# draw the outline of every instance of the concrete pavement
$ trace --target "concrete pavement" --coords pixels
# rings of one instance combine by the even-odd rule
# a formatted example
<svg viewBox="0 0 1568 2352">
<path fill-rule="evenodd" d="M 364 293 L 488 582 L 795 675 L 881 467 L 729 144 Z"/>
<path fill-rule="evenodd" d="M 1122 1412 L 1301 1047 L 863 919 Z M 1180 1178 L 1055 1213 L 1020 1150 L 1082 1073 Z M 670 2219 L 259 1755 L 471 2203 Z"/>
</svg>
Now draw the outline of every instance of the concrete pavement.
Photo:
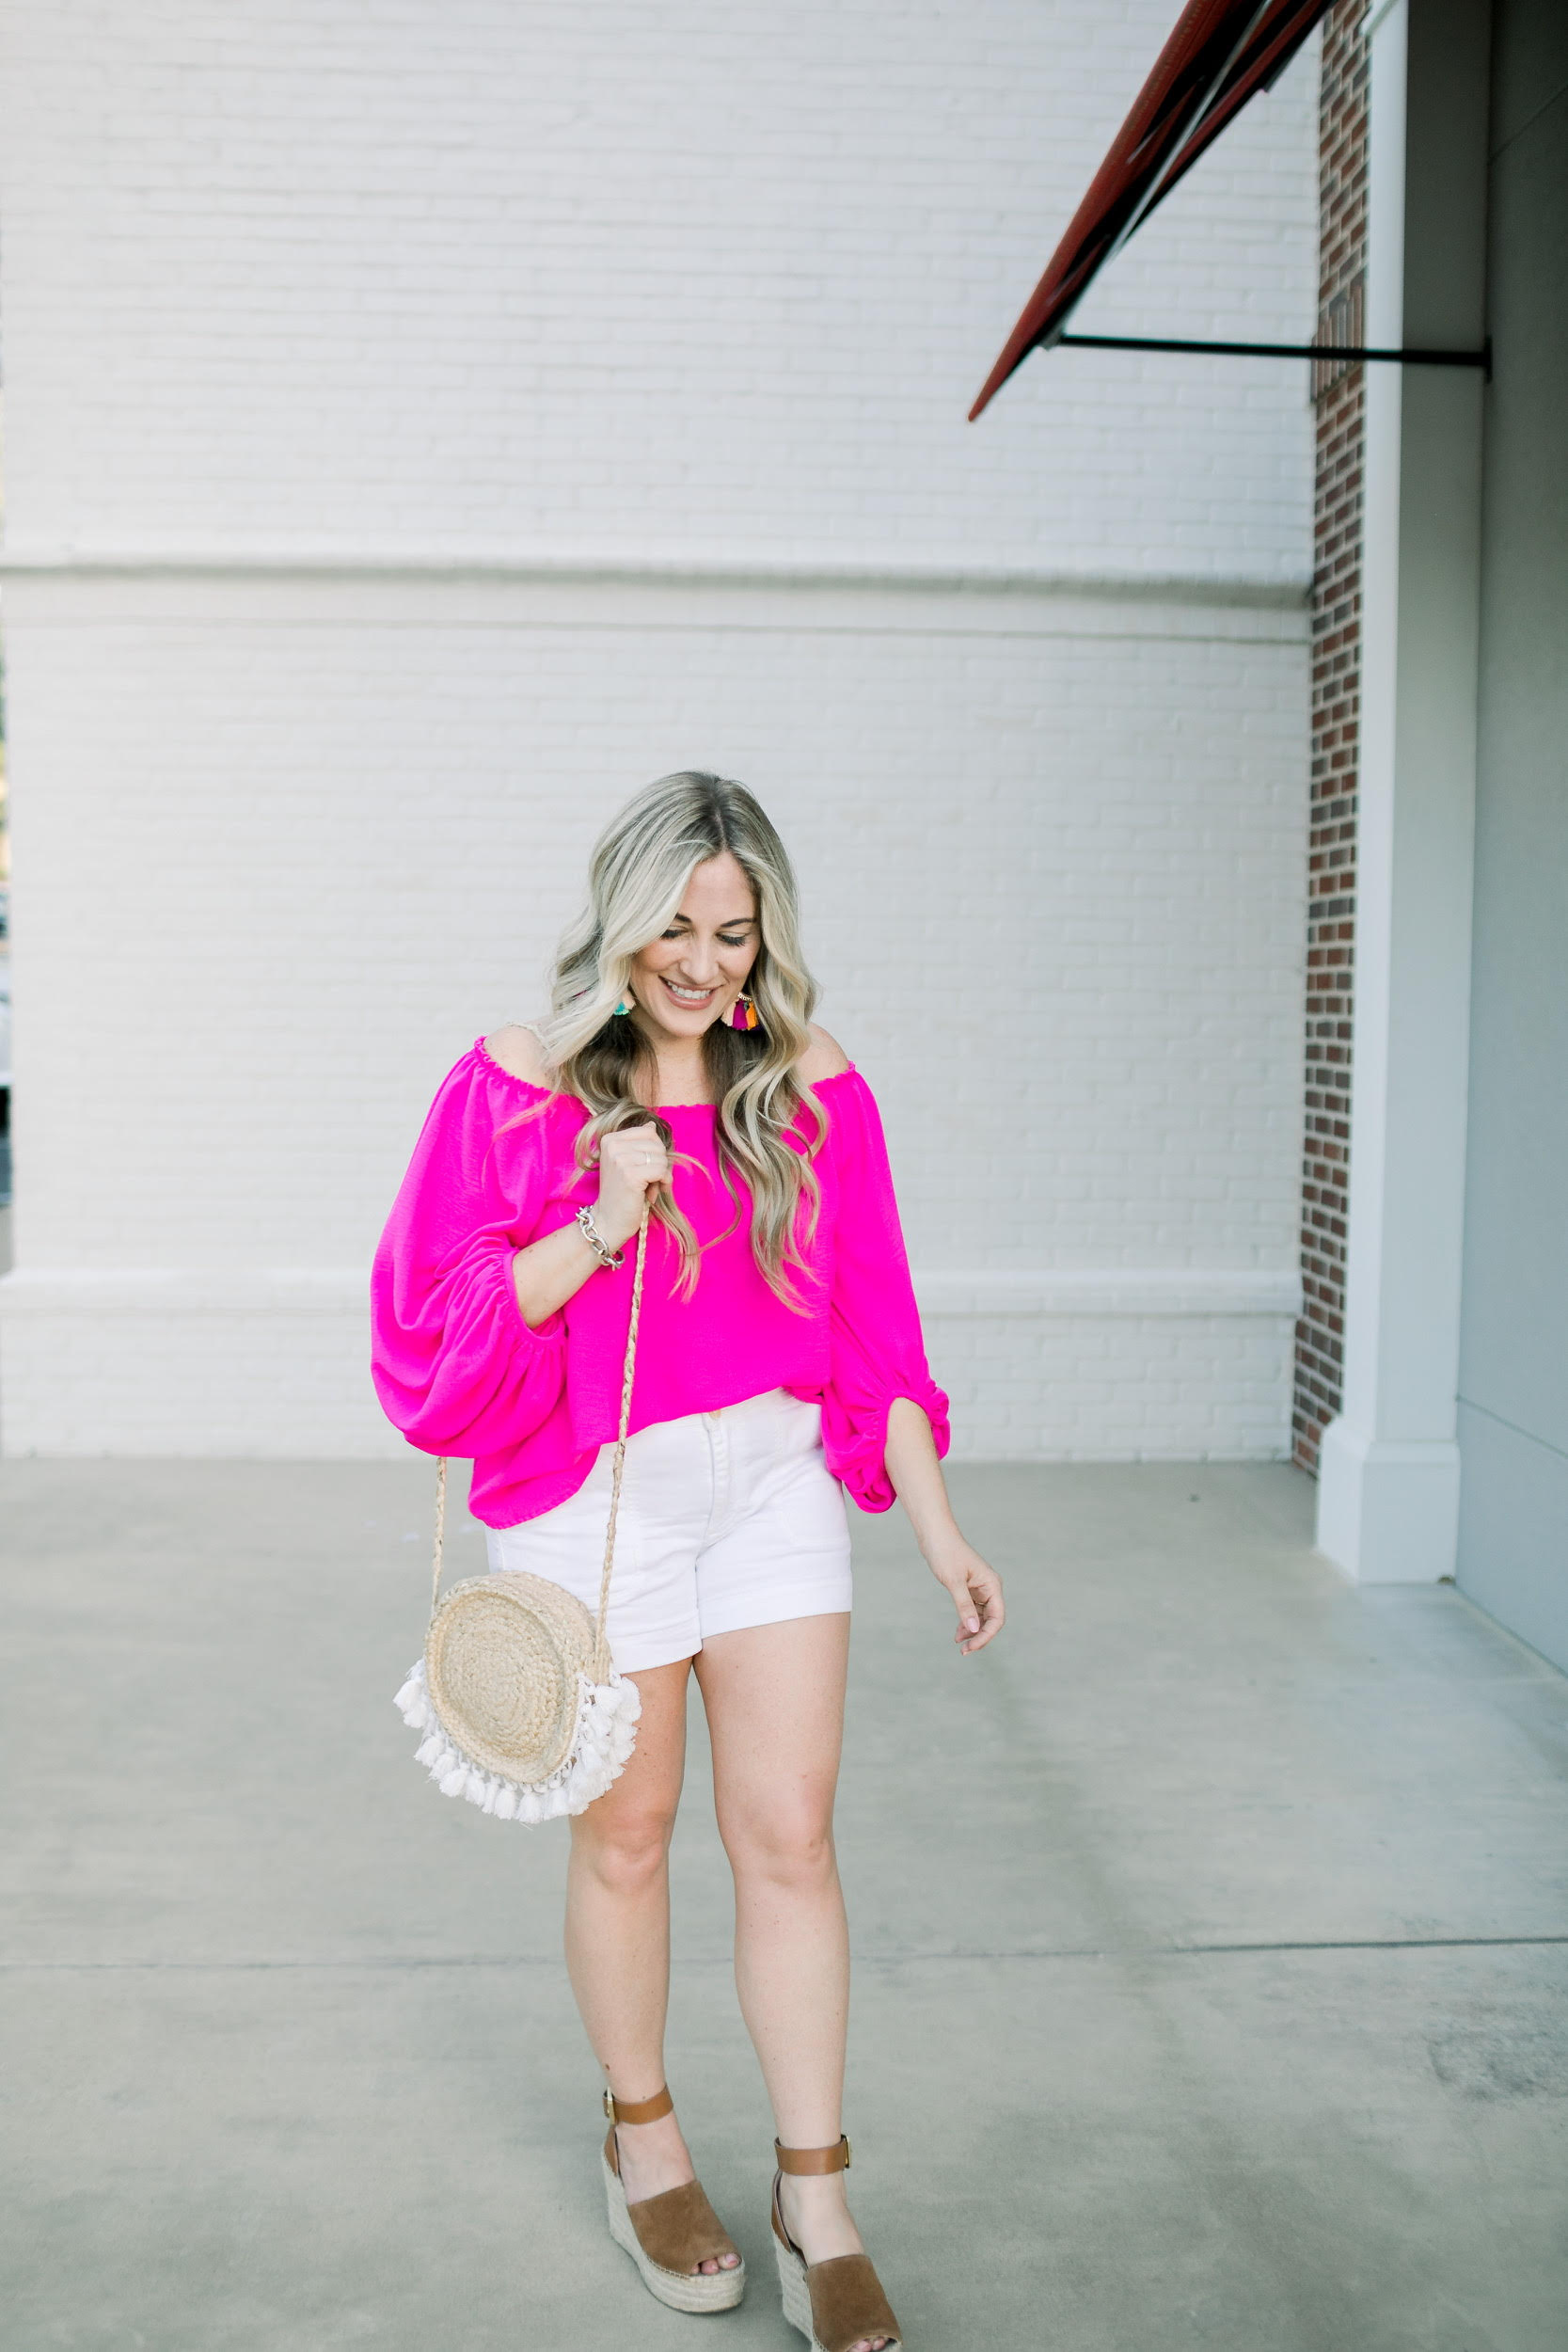
<svg viewBox="0 0 1568 2352">
<path fill-rule="evenodd" d="M 1287 1468 L 959 1470 L 960 1513 L 1011 1577 L 1013 1626 L 991 1656 L 962 1662 L 899 1520 L 860 1521 L 854 1682 L 840 1838 L 859 1963 L 848 2112 L 857 2211 L 916 2352 L 1562 2352 L 1568 2321 L 1568 1683 L 1446 1588 L 1354 1592 L 1309 1550 L 1310 1486 Z M 707 2186 L 747 2251 L 754 2284 L 738 2313 L 692 2321 L 655 2307 L 605 2235 L 596 2175 L 597 2087 L 557 1958 L 563 1835 L 502 1826 L 435 1795 L 388 1702 L 423 1626 L 429 1480 L 408 1465 L 8 1463 L 0 1471 L 8 1645 L 4 1921 L 5 2352 L 586 2352 L 604 2344 L 784 2352 L 766 2233 L 770 2128 L 727 1976 L 728 1888 L 705 1792 L 700 1719 L 675 1860 L 678 1962 L 670 2073 Z M 453 1569 L 480 1558 L 465 1526 Z"/>
</svg>

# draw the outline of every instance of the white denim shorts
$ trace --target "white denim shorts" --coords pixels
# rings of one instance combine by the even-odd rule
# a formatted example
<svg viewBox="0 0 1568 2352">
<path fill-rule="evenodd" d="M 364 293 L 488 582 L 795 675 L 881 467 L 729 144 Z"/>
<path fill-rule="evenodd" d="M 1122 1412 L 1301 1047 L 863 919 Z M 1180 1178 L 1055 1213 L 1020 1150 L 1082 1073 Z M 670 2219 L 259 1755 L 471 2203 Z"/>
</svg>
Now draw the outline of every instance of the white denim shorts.
<svg viewBox="0 0 1568 2352">
<path fill-rule="evenodd" d="M 723 1408 L 649 1425 L 630 1436 L 625 1466 L 608 1620 L 610 1651 L 618 1669 L 628 1673 L 690 1658 L 709 1636 L 815 1614 L 847 1612 L 851 1605 L 850 1549 L 843 1490 L 826 1465 L 818 1406 L 778 1389 Z M 560 1506 L 513 1528 L 487 1531 L 491 1571 L 528 1570 L 565 1585 L 593 1611 L 597 1608 L 614 1447 L 606 1443 L 581 1488 Z"/>
</svg>

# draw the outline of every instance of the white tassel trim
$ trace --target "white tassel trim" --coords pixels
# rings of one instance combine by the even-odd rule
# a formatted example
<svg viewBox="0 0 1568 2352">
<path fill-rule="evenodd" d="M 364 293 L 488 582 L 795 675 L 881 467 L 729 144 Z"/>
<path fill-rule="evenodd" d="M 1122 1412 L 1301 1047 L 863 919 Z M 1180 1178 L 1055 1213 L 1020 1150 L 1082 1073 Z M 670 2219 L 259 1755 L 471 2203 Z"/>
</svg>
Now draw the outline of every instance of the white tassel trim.
<svg viewBox="0 0 1568 2352">
<path fill-rule="evenodd" d="M 618 1778 L 633 1750 L 641 1708 L 637 1687 L 611 1669 L 609 1683 L 594 1686 L 579 1674 L 579 1704 L 568 1758 L 544 1782 L 520 1786 L 485 1771 L 462 1753 L 441 1726 L 431 1700 L 421 1658 L 396 1696 L 395 1704 L 407 1725 L 425 1734 L 414 1759 L 425 1767 L 444 1795 L 464 1797 L 496 1818 L 529 1823 L 581 1813 Z"/>
</svg>

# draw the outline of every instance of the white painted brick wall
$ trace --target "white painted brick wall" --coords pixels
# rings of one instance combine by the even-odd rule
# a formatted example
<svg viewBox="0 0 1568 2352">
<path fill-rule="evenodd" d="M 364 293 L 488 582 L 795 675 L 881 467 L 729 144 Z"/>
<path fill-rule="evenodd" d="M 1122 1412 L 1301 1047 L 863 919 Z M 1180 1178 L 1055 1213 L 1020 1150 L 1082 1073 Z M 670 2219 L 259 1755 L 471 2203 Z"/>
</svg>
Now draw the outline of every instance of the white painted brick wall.
<svg viewBox="0 0 1568 2352">
<path fill-rule="evenodd" d="M 498 548 L 527 543 L 1026 560 L 1069 568 L 1302 576 L 1311 512 L 1305 368 L 1072 352 L 1033 361 L 976 428 L 965 413 L 1171 24 L 1175 0 L 9 0 L 4 70 L 8 531 L 21 545 Z M 1303 336 L 1315 316 L 1313 81 L 1303 60 L 1214 147 L 1103 279 L 1077 323 L 1117 331 Z"/>
<path fill-rule="evenodd" d="M 495 593 L 489 621 L 440 627 L 417 591 L 401 597 L 403 621 L 356 619 L 349 587 L 337 626 L 263 620 L 247 592 L 209 593 L 206 620 L 88 620 L 78 590 L 45 622 L 35 586 L 13 586 L 18 768 L 48 769 L 50 789 L 18 810 L 22 1261 L 112 1265 L 351 1263 L 366 1258 L 430 1089 L 476 1030 L 538 1008 L 549 948 L 579 897 L 587 850 L 603 819 L 639 777 L 694 759 L 752 779 L 786 832 L 800 865 L 825 1010 L 886 1099 L 913 1257 L 921 1265 L 1270 1265 L 1289 1263 L 1294 1231 L 1301 887 L 1301 649 L 1267 613 L 1262 643 L 1164 636 L 1157 614 L 1105 602 L 1100 638 L 1054 634 L 1045 599 L 1009 634 L 845 628 L 681 627 L 679 592 L 659 596 L 660 626 L 537 628 Z"/>
<path fill-rule="evenodd" d="M 1034 1323 L 979 1317 L 930 1326 L 955 1407 L 955 1455 L 978 1460 L 1117 1460 L 1273 1458 L 1286 1449 L 1274 1393 L 1289 1377 L 1293 1325 L 1291 1316 L 1248 1317 L 1196 1314 L 1174 1320 L 1062 1315 Z"/>
<path fill-rule="evenodd" d="M 1029 1268 L 1195 1278 L 1182 1311 L 938 1311 L 929 1334 L 969 1456 L 1277 1454 L 1286 1446 L 1288 1312 L 1267 1280 L 1294 1263 L 1306 748 L 1304 619 L 1286 590 L 1307 571 L 1308 444 L 1299 373 L 1067 354 L 1034 363 L 977 428 L 962 413 L 1164 32 L 1167 8 L 578 7 L 12 7 L 5 85 L 9 548 L 7 627 L 14 786 L 19 1279 L 0 1295 L 4 1444 L 8 1450 L 333 1453 L 385 1448 L 364 1375 L 360 1275 L 433 1085 L 475 1032 L 531 1009 L 596 826 L 632 786 L 674 765 L 714 765 L 758 787 L 798 853 L 825 1010 L 883 1098 L 916 1264 L 935 1277 Z M 1311 90 L 1301 68 L 1201 166 L 1095 296 L 1100 326 L 1297 334 L 1310 321 Z M 1250 1312 L 1236 1312 L 1224 1276 L 1263 1278 Z M 1048 585 L 1101 572 L 1118 593 Z"/>
</svg>

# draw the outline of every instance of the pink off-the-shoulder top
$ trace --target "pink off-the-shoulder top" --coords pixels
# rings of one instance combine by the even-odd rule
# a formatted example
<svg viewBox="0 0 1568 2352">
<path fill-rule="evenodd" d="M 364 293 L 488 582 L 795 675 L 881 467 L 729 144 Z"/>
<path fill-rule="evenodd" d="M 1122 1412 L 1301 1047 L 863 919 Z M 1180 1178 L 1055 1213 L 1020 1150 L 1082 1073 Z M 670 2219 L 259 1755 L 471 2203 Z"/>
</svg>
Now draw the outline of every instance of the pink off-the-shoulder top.
<svg viewBox="0 0 1568 2352">
<path fill-rule="evenodd" d="M 479 1042 L 455 1066 L 437 1091 L 376 1254 L 372 1278 L 372 1375 L 384 1411 L 412 1443 L 427 1453 L 474 1458 L 469 1508 L 486 1525 L 510 1527 L 556 1506 L 584 1483 L 600 1445 L 616 1435 L 634 1252 L 619 1272 L 596 1271 L 564 1307 L 533 1329 L 523 1321 L 513 1282 L 512 1254 L 568 1222 L 596 1195 L 597 1174 L 578 1168 L 573 1149 L 586 1108 L 507 1073 Z M 756 1270 L 750 1245 L 750 1200 L 737 1180 L 733 1194 L 720 1175 L 711 1106 L 659 1106 L 675 1136 L 674 1195 L 704 1247 L 695 1292 L 676 1296 L 677 1251 L 661 1226 L 651 1228 L 630 1427 L 720 1408 L 777 1388 L 821 1405 L 826 1460 L 863 1509 L 881 1512 L 895 1500 L 883 1459 L 891 1401 L 907 1395 L 927 1412 L 941 1454 L 948 1447 L 947 1404 L 927 1364 L 879 1117 L 870 1089 L 852 1066 L 813 1087 L 828 1128 L 814 1163 L 822 1197 L 814 1233 L 801 1232 L 806 1273 L 796 1278 L 800 1312 L 781 1301 Z"/>
</svg>

